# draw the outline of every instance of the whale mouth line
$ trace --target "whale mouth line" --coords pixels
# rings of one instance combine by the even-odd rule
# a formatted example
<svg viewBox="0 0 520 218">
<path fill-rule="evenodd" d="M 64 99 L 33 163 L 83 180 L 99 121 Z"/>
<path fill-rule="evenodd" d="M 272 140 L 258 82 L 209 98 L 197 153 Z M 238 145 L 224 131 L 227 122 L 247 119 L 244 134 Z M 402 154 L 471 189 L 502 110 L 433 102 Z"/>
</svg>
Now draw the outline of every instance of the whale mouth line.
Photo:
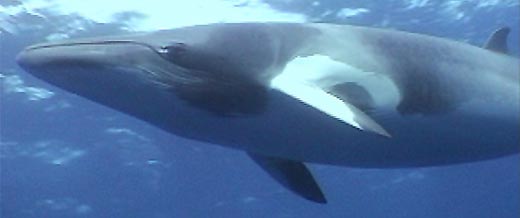
<svg viewBox="0 0 520 218">
<path fill-rule="evenodd" d="M 98 41 L 78 42 L 53 43 L 43 44 L 39 44 L 32 46 L 26 48 L 25 51 L 29 51 L 48 48 L 62 47 L 66 47 L 82 45 L 100 45 L 121 44 L 134 44 L 144 46 L 149 48 L 152 50 L 157 52 L 157 50 L 151 45 L 146 43 L 133 40 L 102 40 Z"/>
</svg>

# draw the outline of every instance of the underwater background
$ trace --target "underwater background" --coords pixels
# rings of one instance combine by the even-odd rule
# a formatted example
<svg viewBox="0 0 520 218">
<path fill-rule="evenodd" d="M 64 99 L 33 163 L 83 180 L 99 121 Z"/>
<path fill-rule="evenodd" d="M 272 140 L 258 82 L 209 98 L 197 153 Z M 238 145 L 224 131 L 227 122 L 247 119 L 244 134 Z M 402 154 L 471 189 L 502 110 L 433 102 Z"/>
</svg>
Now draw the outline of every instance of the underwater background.
<svg viewBox="0 0 520 218">
<path fill-rule="evenodd" d="M 63 0 L 0 0 L 0 218 L 58 218 L 81 217 L 133 218 L 206 217 L 353 217 L 474 218 L 518 218 L 520 213 L 520 159 L 518 155 L 487 161 L 442 167 L 405 169 L 361 169 L 309 164 L 330 203 L 322 205 L 306 201 L 283 188 L 251 161 L 243 152 L 183 139 L 164 132 L 136 119 L 65 92 L 32 77 L 16 66 L 15 56 L 24 47 L 33 43 L 70 38 L 118 34 L 139 31 L 146 31 L 217 22 L 271 21 L 308 22 L 322 22 L 390 28 L 444 37 L 467 42 L 476 45 L 482 45 L 494 30 L 503 26 L 513 27 L 509 42 L 512 54 L 518 56 L 519 40 L 520 4 L 518 0 L 334 0 L 211 0 L 171 1 L 149 0 L 145 1 Z"/>
</svg>

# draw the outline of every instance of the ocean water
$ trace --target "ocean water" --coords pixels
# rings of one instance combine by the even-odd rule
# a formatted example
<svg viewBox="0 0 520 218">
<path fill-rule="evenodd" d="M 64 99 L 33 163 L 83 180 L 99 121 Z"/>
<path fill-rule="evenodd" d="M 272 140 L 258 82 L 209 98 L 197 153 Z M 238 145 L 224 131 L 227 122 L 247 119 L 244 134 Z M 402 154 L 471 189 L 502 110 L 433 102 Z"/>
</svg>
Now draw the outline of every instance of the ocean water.
<svg viewBox="0 0 520 218">
<path fill-rule="evenodd" d="M 146 1 L 14 0 L 0 0 L 0 218 L 58 218 L 81 217 L 132 218 L 208 217 L 355 217 L 472 218 L 517 218 L 520 213 L 520 160 L 518 155 L 486 161 L 444 167 L 382 170 L 339 167 L 311 164 L 310 167 L 327 196 L 329 204 L 321 205 L 306 201 L 286 190 L 269 177 L 242 152 L 221 147 L 187 140 L 168 134 L 143 122 L 60 90 L 32 77 L 16 66 L 14 58 L 23 47 L 38 42 L 80 37 L 118 34 L 136 31 L 146 31 L 207 23 L 259 21 L 320 22 L 361 25 L 396 29 L 439 36 L 481 45 L 494 29 L 504 26 L 513 27 L 509 42 L 512 55 L 519 55 L 519 40 L 520 4 L 518 0 L 386 0 L 345 1 L 341 0 L 316 1 L 304 0 L 214 0 L 170 1 L 150 0 Z"/>
</svg>

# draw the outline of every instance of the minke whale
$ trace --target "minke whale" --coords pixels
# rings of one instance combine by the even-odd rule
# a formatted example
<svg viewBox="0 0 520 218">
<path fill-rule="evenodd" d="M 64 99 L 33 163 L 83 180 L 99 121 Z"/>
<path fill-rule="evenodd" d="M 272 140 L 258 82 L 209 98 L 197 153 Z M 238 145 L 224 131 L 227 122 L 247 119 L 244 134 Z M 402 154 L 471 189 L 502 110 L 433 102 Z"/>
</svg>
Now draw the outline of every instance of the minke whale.
<svg viewBox="0 0 520 218">
<path fill-rule="evenodd" d="M 315 163 L 364 168 L 396 168 L 438 166 L 491 159 L 518 153 L 520 149 L 520 79 L 519 59 L 508 54 L 506 43 L 509 28 L 502 28 L 493 33 L 485 45 L 477 46 L 442 38 L 392 30 L 356 26 L 310 23 L 220 23 L 129 35 L 70 40 L 33 45 L 22 51 L 17 58 L 18 65 L 32 75 L 58 87 L 137 118 L 177 136 L 242 150 L 275 180 L 298 195 L 315 202 L 326 203 L 326 197 L 305 163 Z"/>
</svg>

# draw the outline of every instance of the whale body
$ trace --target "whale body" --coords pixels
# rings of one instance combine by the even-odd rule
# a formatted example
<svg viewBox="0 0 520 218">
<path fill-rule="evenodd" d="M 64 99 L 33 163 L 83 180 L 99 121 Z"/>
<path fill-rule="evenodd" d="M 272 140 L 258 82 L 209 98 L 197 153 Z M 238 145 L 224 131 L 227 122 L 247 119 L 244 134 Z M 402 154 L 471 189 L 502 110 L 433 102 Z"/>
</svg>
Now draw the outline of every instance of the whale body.
<svg viewBox="0 0 520 218">
<path fill-rule="evenodd" d="M 503 28 L 494 33 L 483 48 L 447 39 L 399 31 L 346 25 L 283 23 L 231 23 L 193 26 L 147 33 L 73 40 L 39 44 L 26 48 L 17 58 L 20 66 L 33 75 L 58 87 L 147 122 L 177 136 L 243 150 L 268 173 L 281 184 L 307 199 L 322 203 L 326 202 L 324 195 L 304 162 L 327 164 L 352 167 L 389 168 L 436 166 L 486 160 L 520 152 L 520 78 L 519 59 L 507 54 L 506 38 L 509 29 Z"/>
</svg>

